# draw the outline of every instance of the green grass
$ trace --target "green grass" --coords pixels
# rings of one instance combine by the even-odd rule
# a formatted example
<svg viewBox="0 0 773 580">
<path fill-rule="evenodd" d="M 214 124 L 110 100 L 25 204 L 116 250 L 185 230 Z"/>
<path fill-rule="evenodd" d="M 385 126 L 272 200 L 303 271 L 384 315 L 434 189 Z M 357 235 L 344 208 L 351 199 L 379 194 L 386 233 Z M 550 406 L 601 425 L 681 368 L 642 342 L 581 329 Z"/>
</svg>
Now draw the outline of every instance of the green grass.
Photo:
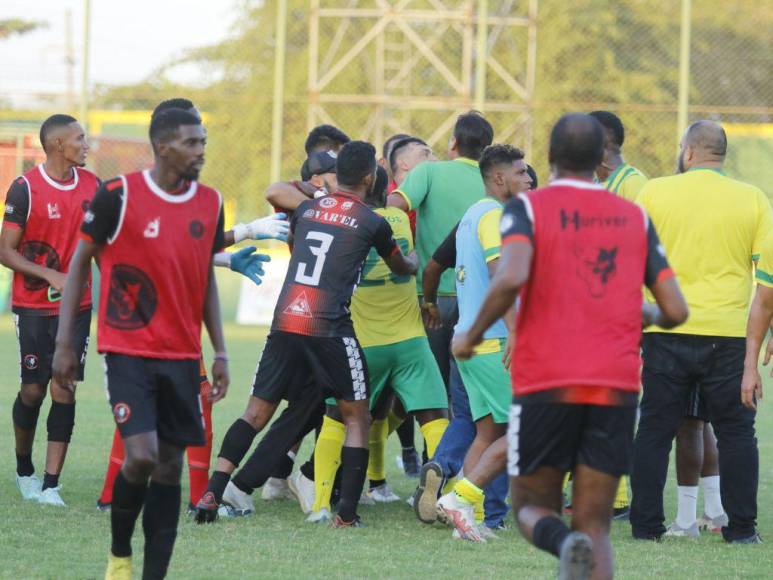
<svg viewBox="0 0 773 580">
<path fill-rule="evenodd" d="M 367 529 L 337 531 L 305 524 L 297 503 L 265 503 L 257 497 L 258 513 L 252 517 L 200 527 L 186 520 L 182 520 L 169 578 L 298 578 L 361 577 L 548 578 L 555 576 L 555 560 L 531 547 L 513 530 L 500 533 L 502 540 L 476 546 L 451 540 L 450 529 L 421 525 L 405 503 L 361 508 Z M 17 346 L 10 317 L 0 316 L 0 368 L 5 369 L 0 409 L 4 424 L 0 448 L 0 465 L 5 465 L 0 478 L 0 506 L 4 507 L 0 527 L 0 576 L 12 578 L 102 578 L 109 544 L 109 516 L 95 512 L 94 505 L 101 487 L 114 425 L 105 398 L 101 365 L 95 352 L 90 353 L 86 382 L 79 389 L 75 435 L 62 478 L 63 496 L 70 506 L 66 510 L 22 503 L 15 488 L 11 405 L 18 387 Z M 665 541 L 660 544 L 633 542 L 627 523 L 614 523 L 613 538 L 618 578 L 773 578 L 773 549 L 769 546 L 727 546 L 716 535 L 705 535 L 698 540 Z M 232 385 L 228 398 L 215 407 L 216 451 L 226 426 L 241 413 L 249 392 L 255 365 L 266 333 L 262 330 L 229 325 L 226 330 L 232 362 Z M 759 524 L 763 535 L 770 535 L 773 528 L 773 410 L 765 403 L 758 422 L 761 458 L 759 508 Z M 416 483 L 398 474 L 394 461 L 399 445 L 390 439 L 387 464 L 389 481 L 402 496 L 408 496 Z M 34 457 L 39 473 L 43 466 L 46 405 L 43 409 Z M 665 501 L 669 518 L 675 513 L 675 481 L 670 478 Z M 135 534 L 136 571 L 141 566 L 142 534 Z M 310 447 L 306 444 L 300 455 L 304 460 Z"/>
</svg>

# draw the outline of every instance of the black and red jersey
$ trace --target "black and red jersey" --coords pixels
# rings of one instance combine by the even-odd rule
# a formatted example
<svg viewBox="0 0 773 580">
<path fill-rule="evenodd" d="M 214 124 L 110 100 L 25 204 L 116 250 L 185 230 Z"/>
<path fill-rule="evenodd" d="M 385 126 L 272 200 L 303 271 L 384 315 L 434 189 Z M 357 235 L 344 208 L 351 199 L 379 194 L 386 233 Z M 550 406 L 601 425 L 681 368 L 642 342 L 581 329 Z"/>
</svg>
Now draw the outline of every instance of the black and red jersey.
<svg viewBox="0 0 773 580">
<path fill-rule="evenodd" d="M 78 230 L 84 215 L 99 185 L 99 181 L 93 173 L 81 168 L 73 168 L 71 181 L 63 182 L 54 179 L 46 173 L 43 165 L 39 165 L 16 179 L 9 189 L 6 198 L 3 227 L 24 229 L 18 250 L 27 259 L 40 265 L 61 272 L 67 272 L 78 241 Z M 12 299 L 13 311 L 18 314 L 39 315 L 49 316 L 59 314 L 59 301 L 49 299 L 49 285 L 45 280 L 15 272 L 13 279 Z M 90 275 L 81 300 L 81 308 L 91 308 L 91 282 Z"/>
<path fill-rule="evenodd" d="M 186 183 L 180 191 L 171 194 L 158 187 L 147 170 L 126 175 L 106 182 L 98 191 L 84 220 L 82 230 L 85 237 L 102 246 L 99 254 L 101 277 L 98 325 L 98 351 L 159 359 L 198 359 L 201 355 L 201 326 L 212 255 L 223 247 L 223 217 L 221 196 L 217 191 L 197 182 Z"/>
<path fill-rule="evenodd" d="M 358 197 L 340 192 L 301 203 L 294 213 L 290 227 L 293 238 L 293 247 L 287 275 L 275 310 L 272 329 L 303 335 L 333 337 L 355 335 L 349 309 L 350 300 L 359 280 L 362 264 L 373 246 L 382 257 L 387 257 L 399 251 L 388 222 L 367 207 Z"/>
</svg>

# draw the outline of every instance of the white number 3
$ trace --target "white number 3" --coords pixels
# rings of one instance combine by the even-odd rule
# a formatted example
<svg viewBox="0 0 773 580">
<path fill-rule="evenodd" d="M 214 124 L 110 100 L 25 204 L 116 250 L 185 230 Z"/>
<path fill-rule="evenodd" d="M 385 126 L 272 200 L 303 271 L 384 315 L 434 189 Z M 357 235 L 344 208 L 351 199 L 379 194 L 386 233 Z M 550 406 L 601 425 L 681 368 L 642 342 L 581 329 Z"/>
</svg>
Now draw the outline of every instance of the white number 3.
<svg viewBox="0 0 773 580">
<path fill-rule="evenodd" d="M 306 235 L 306 240 L 314 240 L 320 242 L 320 246 L 309 245 L 309 249 L 316 258 L 311 275 L 307 275 L 307 263 L 299 262 L 295 280 L 296 282 L 311 286 L 318 286 L 327 253 L 335 237 L 326 233 L 315 231 L 311 231 Z"/>
</svg>

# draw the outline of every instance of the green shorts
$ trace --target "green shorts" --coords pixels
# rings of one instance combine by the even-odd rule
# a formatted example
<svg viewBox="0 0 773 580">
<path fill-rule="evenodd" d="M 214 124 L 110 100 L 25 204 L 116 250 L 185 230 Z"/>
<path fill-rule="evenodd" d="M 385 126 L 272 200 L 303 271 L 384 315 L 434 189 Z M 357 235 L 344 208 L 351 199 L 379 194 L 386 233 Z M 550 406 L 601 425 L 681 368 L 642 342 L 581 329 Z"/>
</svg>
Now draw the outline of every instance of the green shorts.
<svg viewBox="0 0 773 580">
<path fill-rule="evenodd" d="M 456 361 L 469 399 L 472 419 L 476 421 L 490 414 L 495 423 L 507 423 L 512 393 L 510 377 L 502 362 L 503 352 L 479 354 L 468 360 L 462 361 Z"/>
<path fill-rule="evenodd" d="M 405 410 L 409 412 L 430 409 L 445 409 L 449 406 L 447 396 L 442 378 L 426 337 L 418 337 L 388 345 L 367 347 L 363 348 L 368 369 L 370 382 L 369 389 L 370 404 L 371 411 L 386 387 L 390 387 L 403 404 Z M 328 399 L 326 404 L 335 404 L 334 399 Z"/>
</svg>

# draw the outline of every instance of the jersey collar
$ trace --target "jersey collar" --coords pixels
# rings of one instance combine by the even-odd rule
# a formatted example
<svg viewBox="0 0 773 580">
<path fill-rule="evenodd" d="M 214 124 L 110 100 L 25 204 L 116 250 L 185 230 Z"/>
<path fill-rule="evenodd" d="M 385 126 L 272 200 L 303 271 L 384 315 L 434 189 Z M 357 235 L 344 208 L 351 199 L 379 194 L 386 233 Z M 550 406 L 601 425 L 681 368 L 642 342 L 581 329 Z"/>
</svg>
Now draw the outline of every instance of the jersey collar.
<svg viewBox="0 0 773 580">
<path fill-rule="evenodd" d="M 192 181 L 187 190 L 183 193 L 175 195 L 170 194 L 158 186 L 153 180 L 150 175 L 150 170 L 142 170 L 142 175 L 147 186 L 153 193 L 165 201 L 172 203 L 183 203 L 191 199 L 196 194 L 197 188 L 197 181 Z"/>
<path fill-rule="evenodd" d="M 340 191 L 337 191 L 332 195 L 337 196 L 344 197 L 351 200 L 364 204 L 364 202 L 360 197 L 353 194 L 348 193 Z"/>
<path fill-rule="evenodd" d="M 479 162 L 475 160 L 468 158 L 462 157 L 458 157 L 453 160 L 454 161 L 477 167 L 479 166 Z"/>
<path fill-rule="evenodd" d="M 605 181 L 604 184 L 611 184 L 616 177 L 629 166 L 627 163 L 622 163 L 611 173 Z"/>
<path fill-rule="evenodd" d="M 688 169 L 686 173 L 692 172 L 695 171 L 711 171 L 719 174 L 724 176 L 726 175 L 724 171 L 723 170 L 719 168 L 707 167 L 691 167 L 693 168 Z"/>
<path fill-rule="evenodd" d="M 606 191 L 606 188 L 599 184 L 593 182 L 580 179 L 562 178 L 550 182 L 549 186 L 558 186 L 573 187 L 583 189 Z"/>
<path fill-rule="evenodd" d="M 73 178 L 72 182 L 64 184 L 50 177 L 45 171 L 42 163 L 38 167 L 40 173 L 44 180 L 51 186 L 62 191 L 71 191 L 77 187 L 79 179 L 77 169 L 73 167 L 72 170 L 73 174 Z"/>
</svg>

